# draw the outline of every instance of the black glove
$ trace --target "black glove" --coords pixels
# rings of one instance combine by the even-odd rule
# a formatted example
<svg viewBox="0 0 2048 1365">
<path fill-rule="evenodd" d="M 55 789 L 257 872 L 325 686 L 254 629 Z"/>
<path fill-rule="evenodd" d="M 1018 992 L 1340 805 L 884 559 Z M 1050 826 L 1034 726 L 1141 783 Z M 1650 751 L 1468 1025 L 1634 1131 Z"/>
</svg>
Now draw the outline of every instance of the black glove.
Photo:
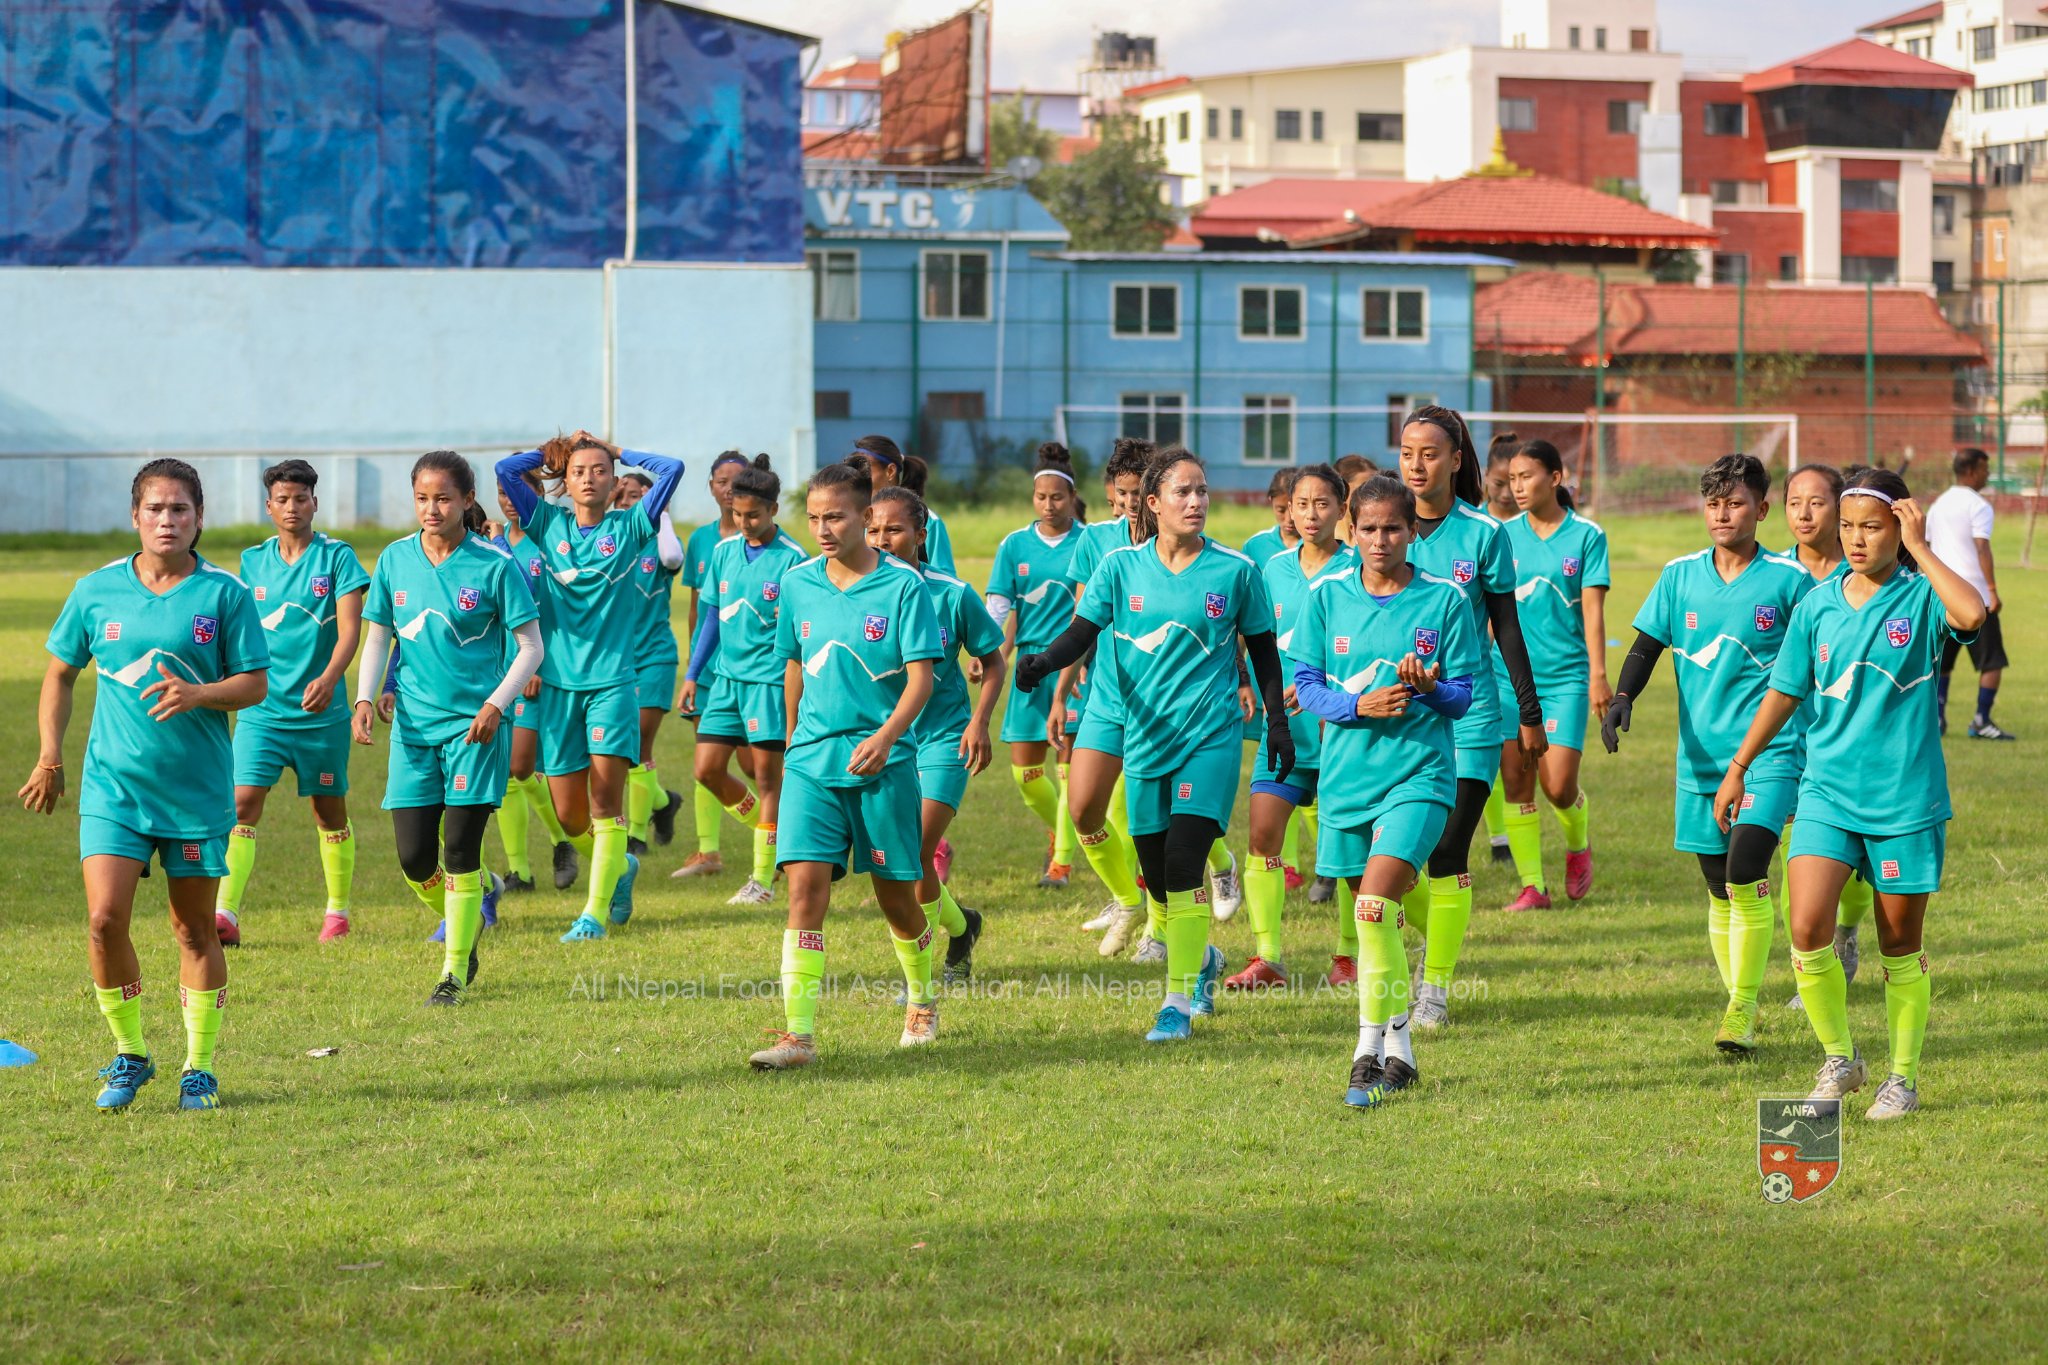
<svg viewBox="0 0 2048 1365">
<path fill-rule="evenodd" d="M 1016 662 L 1013 675 L 1015 684 L 1022 692 L 1031 692 L 1048 676 L 1057 671 L 1044 653 L 1020 655 Z"/>
<path fill-rule="evenodd" d="M 1626 694 L 1617 693 L 1612 700 L 1602 720 L 1601 735 L 1604 747 L 1609 754 L 1617 754 L 1619 747 L 1619 734 L 1629 731 L 1632 714 L 1632 699 Z"/>
<path fill-rule="evenodd" d="M 1291 730 L 1284 717 L 1279 717 L 1276 723 L 1269 721 L 1267 740 L 1268 764 L 1273 774 L 1272 781 L 1284 783 L 1295 764 L 1296 752 Z"/>
</svg>

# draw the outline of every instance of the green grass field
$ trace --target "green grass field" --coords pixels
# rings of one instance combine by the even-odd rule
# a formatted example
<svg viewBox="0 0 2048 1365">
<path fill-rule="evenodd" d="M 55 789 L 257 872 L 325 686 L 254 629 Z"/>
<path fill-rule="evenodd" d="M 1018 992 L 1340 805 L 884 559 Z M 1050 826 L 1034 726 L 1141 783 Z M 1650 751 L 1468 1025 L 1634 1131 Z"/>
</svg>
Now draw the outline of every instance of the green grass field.
<svg viewBox="0 0 2048 1365">
<path fill-rule="evenodd" d="M 324 950 L 310 816 L 282 795 L 269 806 L 218 1065 L 226 1107 L 209 1118 L 176 1114 L 175 954 L 154 880 L 137 917 L 150 1041 L 169 1067 L 125 1116 L 95 1113 L 93 1072 L 111 1052 L 85 969 L 74 816 L 0 815 L 0 1032 L 42 1053 L 38 1066 L 0 1074 L 0 1360 L 879 1358 L 907 1360 L 1961 1359 L 2039 1357 L 2048 1315 L 2048 1109 L 2040 1079 L 2048 1026 L 2048 952 L 2042 949 L 2048 582 L 2016 567 L 2017 536 L 1999 543 L 2014 674 L 1999 711 L 2021 744 L 1948 743 L 1957 817 L 1927 936 L 1936 987 L 1918 1118 L 1884 1127 L 1847 1120 L 1843 1176 L 1811 1206 L 1761 1201 L 1752 1120 L 1757 1096 L 1805 1093 L 1819 1055 L 1775 945 L 1760 1056 L 1730 1065 L 1709 1046 L 1720 1008 L 1693 860 L 1669 849 L 1673 706 L 1668 663 L 1622 755 L 1587 754 L 1600 884 L 1587 902 L 1543 916 L 1503 916 L 1510 880 L 1483 860 L 1452 1030 L 1418 1040 L 1423 1083 L 1394 1107 L 1359 1115 L 1342 1107 L 1356 1001 L 1324 990 L 1224 1003 L 1190 1046 L 1144 1046 L 1160 973 L 1099 958 L 1078 925 L 1104 898 L 1085 870 L 1067 894 L 1035 889 L 1044 843 L 999 764 L 975 784 L 956 829 L 956 889 L 988 914 L 977 997 L 945 1003 L 938 1046 L 899 1054 L 894 961 L 872 902 L 850 891 L 829 925 L 838 994 L 821 1008 L 822 1066 L 758 1077 L 743 1059 L 774 1024 L 780 911 L 726 907 L 735 879 L 685 892 L 667 877 L 686 840 L 648 860 L 632 925 L 601 944 L 557 944 L 582 897 L 545 891 L 508 902 L 466 1009 L 422 1009 L 441 960 L 429 917 L 398 879 L 381 813 L 382 753 L 356 760 L 357 932 Z M 0 773 L 27 775 L 45 633 L 75 576 L 123 551 L 113 539 L 0 545 Z M 1703 542 L 1690 518 L 1610 523 L 1617 579 L 1608 615 L 1618 639 L 1665 559 Z M 1335 917 L 1297 895 L 1288 905 L 1289 959 L 1310 980 L 1328 955 Z M 1887 1044 L 1872 933 L 1850 1016 L 1879 1077 Z M 967 577 L 984 578 L 995 537 L 1024 518 L 975 513 L 952 520 Z M 661 764 L 673 787 L 688 771 L 687 731 L 670 723 Z M 229 566 L 255 532 L 209 531 L 206 550 Z M 1250 949 L 1243 916 L 1217 930 L 1234 967 Z M 1264 513 L 1235 507 L 1213 529 L 1237 542 Z M 75 773 L 91 709 L 87 676 L 67 753 Z"/>
</svg>

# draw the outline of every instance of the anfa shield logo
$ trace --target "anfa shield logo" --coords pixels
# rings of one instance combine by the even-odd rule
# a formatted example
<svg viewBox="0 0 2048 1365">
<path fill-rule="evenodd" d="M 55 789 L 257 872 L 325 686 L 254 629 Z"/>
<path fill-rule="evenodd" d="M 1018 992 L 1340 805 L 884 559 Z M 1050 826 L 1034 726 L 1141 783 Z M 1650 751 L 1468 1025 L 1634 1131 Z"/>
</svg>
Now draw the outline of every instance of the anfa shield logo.
<svg viewBox="0 0 2048 1365">
<path fill-rule="evenodd" d="M 762 584 L 761 589 L 762 599 L 768 601 L 776 601 L 779 597 L 779 581 L 769 581 Z"/>
<path fill-rule="evenodd" d="M 331 594 L 332 586 L 332 575 L 316 575 L 311 580 L 310 588 L 312 595 L 316 598 L 326 598 Z"/>
<path fill-rule="evenodd" d="M 1418 658 L 1427 659 L 1437 651 L 1439 642 L 1439 631 L 1433 628 L 1417 628 L 1414 633 L 1414 649 Z"/>
<path fill-rule="evenodd" d="M 1841 1101 L 1837 1099 L 1758 1099 L 1757 1104 L 1758 1169 L 1762 1177 L 1762 1195 L 1770 1203 L 1805 1202 L 1816 1197 L 1834 1183 L 1842 1164 L 1841 1127 Z"/>
<path fill-rule="evenodd" d="M 1903 648 L 1911 641 L 1913 632 L 1911 617 L 1897 617 L 1888 619 L 1883 623 L 1887 641 L 1894 648 Z"/>
<path fill-rule="evenodd" d="M 470 587 L 459 587 L 456 598 L 458 608 L 462 611 L 467 612 L 475 610 L 480 602 L 480 590 Z"/>
<path fill-rule="evenodd" d="M 1768 632 L 1774 629 L 1778 618 L 1778 608 L 1774 605 L 1758 604 L 1754 610 L 1754 620 L 1756 629 L 1760 632 Z"/>
<path fill-rule="evenodd" d="M 864 620 L 864 639 L 869 642 L 879 642 L 885 639 L 889 623 L 887 616 L 867 614 Z"/>
<path fill-rule="evenodd" d="M 529 578 L 534 579 L 539 579 L 543 573 L 544 561 L 537 556 L 527 561 L 526 567 Z"/>
<path fill-rule="evenodd" d="M 1463 585 L 1470 582 L 1476 575 L 1476 561 L 1467 559 L 1454 559 L 1452 563 L 1452 579 L 1456 584 Z"/>
<path fill-rule="evenodd" d="M 596 542 L 596 547 L 600 556 L 609 558 L 615 555 L 618 547 L 616 537 L 608 534 L 599 537 Z"/>
<path fill-rule="evenodd" d="M 656 556 L 644 555 L 639 559 L 639 571 L 644 574 L 654 574 L 658 563 Z"/>
<path fill-rule="evenodd" d="M 1572 556 L 1565 556 L 1562 561 L 1562 574 L 1567 577 L 1574 577 L 1579 574 L 1581 566 L 1581 558 Z"/>
<path fill-rule="evenodd" d="M 215 617 L 203 615 L 194 615 L 192 622 L 192 633 L 195 644 L 206 645 L 212 643 L 216 637 L 219 623 Z"/>
<path fill-rule="evenodd" d="M 942 624 L 939 628 L 939 638 L 942 650 L 950 647 L 950 641 L 948 629 Z"/>
<path fill-rule="evenodd" d="M 1209 619 L 1220 619 L 1225 615 L 1228 604 L 1227 595 L 1215 593 L 1205 593 L 1205 613 Z"/>
</svg>

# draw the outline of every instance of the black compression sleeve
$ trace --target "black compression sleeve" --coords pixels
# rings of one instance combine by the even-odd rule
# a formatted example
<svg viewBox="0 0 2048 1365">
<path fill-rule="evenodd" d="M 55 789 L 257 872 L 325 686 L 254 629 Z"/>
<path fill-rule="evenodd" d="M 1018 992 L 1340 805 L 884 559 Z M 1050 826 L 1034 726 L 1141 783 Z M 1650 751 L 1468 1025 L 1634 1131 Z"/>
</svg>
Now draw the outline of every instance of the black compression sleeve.
<svg viewBox="0 0 2048 1365">
<path fill-rule="evenodd" d="M 1269 631 L 1244 637 L 1246 651 L 1268 716 L 1285 718 L 1286 712 L 1281 665 L 1275 636 Z"/>
<path fill-rule="evenodd" d="M 1499 648 L 1515 692 L 1519 723 L 1524 726 L 1541 728 L 1543 716 L 1513 594 L 1486 592 L 1484 597 L 1496 644 Z"/>
<path fill-rule="evenodd" d="M 1639 630 L 1628 654 L 1623 662 L 1615 688 L 1616 692 L 1633 700 L 1640 698 L 1643 689 L 1652 677 L 1656 664 L 1667 647 L 1665 643 Z"/>
<path fill-rule="evenodd" d="M 1055 673 L 1083 659 L 1094 646 L 1102 627 L 1077 615 L 1062 634 L 1040 651 Z"/>
</svg>

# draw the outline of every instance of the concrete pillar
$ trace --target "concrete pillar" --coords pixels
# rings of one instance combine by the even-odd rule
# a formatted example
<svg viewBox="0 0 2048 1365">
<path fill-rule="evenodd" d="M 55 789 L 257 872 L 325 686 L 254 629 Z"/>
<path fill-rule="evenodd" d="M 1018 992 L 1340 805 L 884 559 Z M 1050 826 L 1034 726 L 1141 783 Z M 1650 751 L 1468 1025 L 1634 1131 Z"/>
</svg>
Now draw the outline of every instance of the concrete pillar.
<svg viewBox="0 0 2048 1365">
<path fill-rule="evenodd" d="M 1811 284 L 1839 284 L 1841 275 L 1840 159 L 1820 153 L 1802 152 L 1796 160 L 1798 202 L 1803 212 L 1802 264 L 1804 282 Z"/>
<path fill-rule="evenodd" d="M 1901 285 L 1932 287 L 1932 167 L 1930 161 L 1904 161 L 1899 166 L 1898 201 L 1899 223 L 1898 278 Z"/>
</svg>

